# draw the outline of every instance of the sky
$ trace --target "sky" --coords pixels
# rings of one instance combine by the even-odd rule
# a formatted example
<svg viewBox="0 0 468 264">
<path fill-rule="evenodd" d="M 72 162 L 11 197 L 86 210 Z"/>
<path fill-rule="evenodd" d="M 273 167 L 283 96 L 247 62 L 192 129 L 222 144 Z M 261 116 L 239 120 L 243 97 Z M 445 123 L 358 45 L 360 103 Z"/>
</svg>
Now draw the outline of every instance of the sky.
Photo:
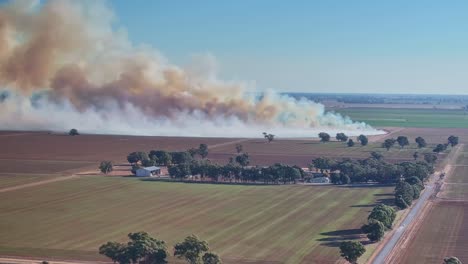
<svg viewBox="0 0 468 264">
<path fill-rule="evenodd" d="M 253 82 L 260 89 L 273 89 L 286 92 L 380 93 L 468 94 L 468 1 L 415 1 L 397 0 L 387 1 L 353 0 L 302 1 L 248 0 L 226 1 L 214 0 L 192 1 L 173 0 L 169 1 L 121 0 L 112 0 L 107 3 L 116 13 L 116 26 L 124 28 L 132 41 L 137 45 L 149 45 L 160 51 L 168 60 L 177 64 L 187 64 L 194 55 L 211 55 L 216 58 L 220 76 L 228 80 L 243 80 Z"/>
</svg>

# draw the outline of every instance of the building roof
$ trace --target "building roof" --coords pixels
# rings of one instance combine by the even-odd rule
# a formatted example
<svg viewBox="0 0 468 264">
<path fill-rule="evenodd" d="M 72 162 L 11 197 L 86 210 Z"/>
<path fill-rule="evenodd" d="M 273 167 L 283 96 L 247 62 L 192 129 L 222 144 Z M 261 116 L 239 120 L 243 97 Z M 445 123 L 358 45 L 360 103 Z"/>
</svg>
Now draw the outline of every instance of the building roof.
<svg viewBox="0 0 468 264">
<path fill-rule="evenodd" d="M 149 171 L 153 171 L 160 170 L 160 167 L 152 166 L 148 167 L 143 167 L 139 169 L 143 169 Z"/>
</svg>

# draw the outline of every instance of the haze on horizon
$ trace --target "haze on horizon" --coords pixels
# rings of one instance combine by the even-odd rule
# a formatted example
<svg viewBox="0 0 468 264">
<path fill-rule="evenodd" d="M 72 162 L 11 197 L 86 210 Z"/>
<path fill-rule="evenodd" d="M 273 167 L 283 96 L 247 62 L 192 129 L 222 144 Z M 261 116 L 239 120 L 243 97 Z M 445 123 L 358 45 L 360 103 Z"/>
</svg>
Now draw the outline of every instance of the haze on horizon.
<svg viewBox="0 0 468 264">
<path fill-rule="evenodd" d="M 180 64 L 188 64 L 192 57 L 209 54 L 218 65 L 223 78 L 235 80 L 251 80 L 261 89 L 274 89 L 287 92 L 383 93 L 468 94 L 468 78 L 466 72 L 468 68 L 468 15 L 468 3 L 464 1 L 372 1 L 368 0 L 348 1 L 268 1 L 264 0 L 252 1 L 135 1 L 115 0 L 107 2 L 117 14 L 116 26 L 124 27 L 133 43 L 157 47 L 170 60 Z"/>
</svg>

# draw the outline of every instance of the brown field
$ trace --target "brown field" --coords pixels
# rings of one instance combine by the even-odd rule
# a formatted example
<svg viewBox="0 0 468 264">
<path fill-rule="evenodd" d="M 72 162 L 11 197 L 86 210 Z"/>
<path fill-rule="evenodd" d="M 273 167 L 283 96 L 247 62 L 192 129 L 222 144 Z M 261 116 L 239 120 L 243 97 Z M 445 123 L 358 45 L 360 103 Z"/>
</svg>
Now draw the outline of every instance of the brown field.
<svg viewBox="0 0 468 264">
<path fill-rule="evenodd" d="M 371 151 L 382 152 L 387 160 L 396 162 L 411 159 L 414 152 L 419 151 L 413 142 L 415 137 L 422 135 L 430 145 L 425 151 L 429 151 L 433 144 L 445 142 L 447 137 L 452 134 L 459 135 L 461 142 L 468 142 L 468 129 L 386 128 L 390 133 L 384 136 L 377 136 L 369 138 L 371 142 L 367 147 L 356 146 L 349 149 L 344 143 L 334 142 L 323 144 L 312 138 L 296 139 L 277 139 L 271 143 L 267 143 L 262 139 L 210 138 L 162 137 L 102 135 L 82 135 L 74 137 L 60 134 L 52 134 L 45 132 L 0 132 L 0 145 L 7 151 L 0 152 L 0 173 L 61 173 L 75 171 L 81 168 L 95 168 L 100 160 L 112 160 L 117 163 L 125 162 L 126 155 L 133 151 L 148 151 L 154 149 L 163 149 L 171 151 L 182 150 L 197 146 L 202 143 L 208 144 L 210 149 L 209 159 L 219 163 L 226 163 L 235 153 L 235 144 L 240 142 L 251 157 L 251 165 L 269 165 L 277 162 L 303 166 L 307 166 L 314 157 L 325 156 L 333 158 L 341 158 L 346 157 L 359 159 L 369 157 Z M 388 152 L 380 147 L 383 140 L 389 137 L 396 137 L 400 135 L 408 136 L 412 145 L 403 149 L 395 148 Z"/>
<path fill-rule="evenodd" d="M 449 256 L 456 256 L 464 263 L 468 262 L 468 235 L 467 237 L 468 227 L 468 146 L 464 146 L 463 151 L 458 159 L 453 161 L 452 172 L 445 180 L 440 193 L 437 194 L 437 198 L 429 202 L 427 214 L 423 218 L 421 224 L 415 227 L 415 235 L 405 247 L 396 259 L 396 263 L 441 263 L 444 257 Z"/>
</svg>

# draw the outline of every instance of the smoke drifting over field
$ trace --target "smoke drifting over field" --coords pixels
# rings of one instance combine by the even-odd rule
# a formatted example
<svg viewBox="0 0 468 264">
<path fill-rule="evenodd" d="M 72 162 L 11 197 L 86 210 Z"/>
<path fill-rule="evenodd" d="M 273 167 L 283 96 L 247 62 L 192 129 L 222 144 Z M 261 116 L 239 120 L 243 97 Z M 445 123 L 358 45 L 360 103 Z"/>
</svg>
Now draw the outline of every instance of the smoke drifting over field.
<svg viewBox="0 0 468 264">
<path fill-rule="evenodd" d="M 323 105 L 303 99 L 299 100 L 272 92 L 257 94 L 249 83 L 220 81 L 216 76 L 216 68 L 209 57 L 194 62 L 192 67 L 182 68 L 170 64 L 155 51 L 147 47 L 134 47 L 127 38 L 124 31 L 113 29 L 112 25 L 114 18 L 112 12 L 101 2 L 48 1 L 42 5 L 32 1 L 15 1 L 0 8 L 0 84 L 4 91 L 0 95 L 0 129 L 39 130 L 61 130 L 77 127 L 81 132 L 164 135 L 211 136 L 257 136 L 265 130 L 282 137 L 295 136 L 314 136 L 318 131 L 343 132 L 350 134 L 376 134 L 381 133 L 363 123 L 357 123 L 334 113 L 325 113 Z"/>
</svg>

